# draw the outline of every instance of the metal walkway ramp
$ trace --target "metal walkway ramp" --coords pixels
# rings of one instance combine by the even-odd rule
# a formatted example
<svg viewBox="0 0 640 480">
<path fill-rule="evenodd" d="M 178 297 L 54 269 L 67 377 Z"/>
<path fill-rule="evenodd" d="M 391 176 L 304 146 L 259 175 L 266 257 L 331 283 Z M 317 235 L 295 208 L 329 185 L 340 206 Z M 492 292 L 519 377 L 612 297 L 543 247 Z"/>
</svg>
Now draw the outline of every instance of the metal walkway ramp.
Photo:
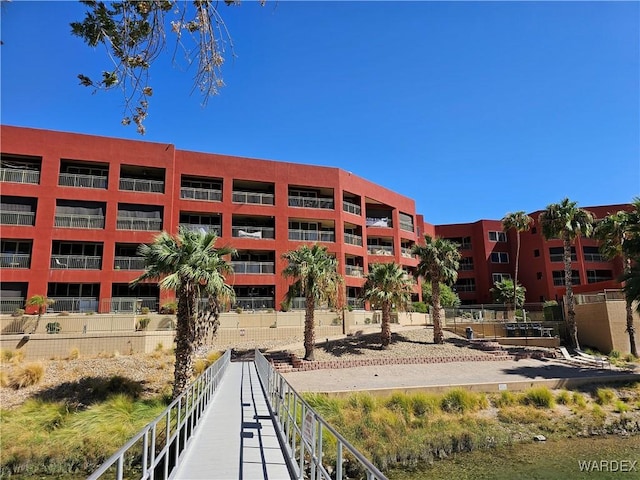
<svg viewBox="0 0 640 480">
<path fill-rule="evenodd" d="M 229 365 L 211 406 L 207 409 L 201 420 L 188 448 L 171 478 L 178 480 L 217 479 L 242 479 L 246 480 L 261 479 L 283 480 L 291 478 L 287 465 L 255 366 L 253 362 L 233 362 Z"/>
</svg>

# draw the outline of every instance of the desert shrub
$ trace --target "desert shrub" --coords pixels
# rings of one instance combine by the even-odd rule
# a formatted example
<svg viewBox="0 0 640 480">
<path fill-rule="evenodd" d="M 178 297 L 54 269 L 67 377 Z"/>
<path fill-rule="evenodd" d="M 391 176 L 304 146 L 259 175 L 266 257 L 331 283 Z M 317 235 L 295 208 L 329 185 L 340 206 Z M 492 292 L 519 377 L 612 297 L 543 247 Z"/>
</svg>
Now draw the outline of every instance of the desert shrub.
<svg viewBox="0 0 640 480">
<path fill-rule="evenodd" d="M 411 400 L 411 404 L 412 410 L 414 415 L 418 417 L 423 416 L 427 414 L 432 414 L 437 412 L 440 408 L 439 399 L 434 395 L 429 395 L 425 393 L 417 393 L 412 396 Z"/>
<path fill-rule="evenodd" d="M 566 390 L 562 390 L 556 395 L 555 399 L 557 403 L 563 405 L 567 405 L 571 403 L 571 397 L 568 391 Z"/>
<path fill-rule="evenodd" d="M 369 414 L 375 407 L 375 399 L 368 393 L 364 392 L 360 392 L 353 395 L 349 398 L 348 402 L 351 407 L 356 409 L 360 409 Z"/>
<path fill-rule="evenodd" d="M 609 357 L 612 359 L 618 359 L 621 357 L 621 353 L 617 350 L 611 350 L 610 354 L 609 352 Z"/>
<path fill-rule="evenodd" d="M 210 365 L 216 362 L 223 354 L 223 352 L 217 351 L 212 351 L 207 354 L 206 359 L 209 364 Z"/>
<path fill-rule="evenodd" d="M 44 365 L 40 362 L 33 362 L 17 368 L 8 375 L 8 385 L 15 389 L 19 389 L 38 384 L 42 379 L 44 377 L 45 371 Z"/>
<path fill-rule="evenodd" d="M 518 403 L 518 399 L 517 395 L 512 392 L 508 391 L 503 391 L 494 401 L 494 405 L 498 408 L 514 405 Z"/>
<path fill-rule="evenodd" d="M 634 363 L 638 361 L 638 357 L 637 359 L 633 354 L 629 353 L 625 355 L 624 354 L 623 360 L 630 363 Z"/>
<path fill-rule="evenodd" d="M 595 421 L 599 424 L 603 424 L 606 419 L 607 415 L 600 405 L 596 404 L 594 404 L 591 411 L 592 416 Z"/>
<path fill-rule="evenodd" d="M 479 396 L 473 393 L 463 389 L 457 388 L 458 389 L 453 389 L 448 392 L 442 397 L 440 405 L 442 410 L 449 413 L 462 413 L 477 409 L 480 404 Z"/>
<path fill-rule="evenodd" d="M 522 397 L 522 403 L 526 405 L 532 405 L 539 408 L 552 408 L 554 405 L 554 397 L 552 392 L 546 387 L 535 387 L 525 391 Z"/>
<path fill-rule="evenodd" d="M 621 400 L 617 400 L 615 403 L 614 407 L 614 411 L 618 413 L 624 413 L 628 411 L 629 407 L 626 403 Z"/>
<path fill-rule="evenodd" d="M 387 408 L 404 416 L 405 418 L 409 418 L 410 414 L 412 410 L 412 402 L 410 396 L 404 393 L 396 392 L 391 395 L 386 401 L 385 404 Z"/>
<path fill-rule="evenodd" d="M 155 350 L 155 351 L 159 352 L 163 350 L 164 348 L 163 344 L 164 343 L 160 342 L 156 345 Z"/>
<path fill-rule="evenodd" d="M 612 389 L 608 388 L 598 388 L 595 393 L 596 401 L 597 405 L 607 405 L 611 403 L 616 397 L 615 393 Z"/>
<path fill-rule="evenodd" d="M 208 368 L 209 364 L 206 360 L 206 359 L 199 358 L 194 361 L 193 368 L 193 373 L 195 377 L 199 376 Z"/>
<path fill-rule="evenodd" d="M 78 347 L 72 347 L 69 353 L 68 359 L 71 360 L 78 359 L 80 356 L 80 351 Z"/>
<path fill-rule="evenodd" d="M 140 312 L 141 314 L 146 315 L 150 313 L 150 311 L 149 307 L 144 306 L 146 307 L 141 307 Z"/>
<path fill-rule="evenodd" d="M 573 392 L 572 399 L 572 403 L 576 406 L 580 408 L 585 408 L 587 404 L 585 397 L 579 392 Z"/>
<path fill-rule="evenodd" d="M 342 321 L 339 317 L 335 317 L 332 321 L 332 326 L 337 326 L 341 325 Z"/>
<path fill-rule="evenodd" d="M 21 317 L 25 314 L 25 310 L 21 308 L 17 308 L 13 311 L 12 316 L 15 317 Z"/>
<path fill-rule="evenodd" d="M 150 318 L 148 317 L 143 317 L 145 318 L 138 319 L 136 323 L 136 331 L 140 331 L 146 329 L 150 322 Z"/>
<path fill-rule="evenodd" d="M 428 313 L 428 306 L 423 302 L 413 302 L 412 306 L 414 312 L 421 313 L 425 314 Z"/>
<path fill-rule="evenodd" d="M 168 302 L 164 304 L 163 304 L 160 309 L 160 313 L 165 314 L 175 314 L 177 310 L 177 303 L 175 302 Z"/>
<path fill-rule="evenodd" d="M 0 370 L 0 387 L 2 387 L 3 388 L 8 386 L 9 384 L 9 380 L 8 375 L 6 371 L 2 370 L 1 372 Z"/>
</svg>

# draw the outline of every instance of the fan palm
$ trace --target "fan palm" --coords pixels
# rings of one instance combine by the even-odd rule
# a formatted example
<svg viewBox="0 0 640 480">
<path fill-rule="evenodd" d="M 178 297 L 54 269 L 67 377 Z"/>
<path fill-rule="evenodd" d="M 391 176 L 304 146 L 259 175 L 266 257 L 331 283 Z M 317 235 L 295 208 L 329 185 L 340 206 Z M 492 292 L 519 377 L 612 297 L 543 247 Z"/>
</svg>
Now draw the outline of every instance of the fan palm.
<svg viewBox="0 0 640 480">
<path fill-rule="evenodd" d="M 629 254 L 631 252 L 629 247 L 632 243 L 634 229 L 638 230 L 638 225 L 640 222 L 640 199 L 636 199 L 634 203 L 635 211 L 630 212 L 626 211 L 621 211 L 608 215 L 597 223 L 595 230 L 595 235 L 601 241 L 600 250 L 605 256 L 611 260 L 618 256 L 621 257 L 623 264 L 623 278 L 628 278 L 632 272 L 632 259 Z M 637 348 L 635 340 L 635 328 L 633 322 L 633 317 L 632 298 L 628 297 L 625 289 L 626 303 L 626 330 L 629 336 L 630 346 L 630 351 L 634 356 L 638 356 Z"/>
<path fill-rule="evenodd" d="M 457 244 L 441 238 L 433 238 L 429 235 L 425 235 L 425 245 L 415 244 L 411 252 L 419 258 L 419 262 L 416 271 L 416 276 L 423 278 L 431 283 L 432 291 L 434 338 L 434 343 L 444 343 L 444 337 L 440 317 L 440 311 L 441 307 L 439 286 L 441 282 L 449 285 L 453 285 L 457 279 L 459 264 L 461 256 Z"/>
<path fill-rule="evenodd" d="M 47 308 L 56 302 L 52 299 L 47 298 L 47 296 L 43 295 L 34 295 L 29 298 L 25 305 L 27 307 L 36 307 L 37 314 L 37 318 L 36 323 L 31 333 L 35 333 L 39 325 L 40 320 L 42 315 L 46 310 Z"/>
<path fill-rule="evenodd" d="M 516 212 L 506 214 L 501 221 L 502 222 L 503 230 L 506 232 L 512 229 L 516 231 L 516 235 L 517 243 L 515 264 L 513 286 L 513 298 L 517 297 L 518 274 L 519 266 L 519 260 L 521 241 L 521 233 L 529 230 L 534 220 L 523 211 L 518 211 Z"/>
<path fill-rule="evenodd" d="M 410 301 L 414 283 L 401 266 L 395 263 L 380 263 L 376 264 L 372 264 L 363 286 L 362 295 L 364 299 L 369 301 L 372 307 L 376 309 L 380 309 L 382 313 L 381 332 L 381 344 L 383 348 L 388 348 L 391 338 L 390 324 L 391 310 L 394 306 L 399 309 L 404 309 Z"/>
<path fill-rule="evenodd" d="M 494 282 L 494 287 L 490 290 L 496 302 L 505 304 L 508 307 L 513 306 L 514 310 L 524 306 L 525 296 L 526 289 L 521 285 L 514 286 L 514 281 L 510 279 L 504 279 L 499 282 Z"/>
<path fill-rule="evenodd" d="M 540 215 L 539 220 L 544 236 L 547 240 L 558 238 L 563 241 L 563 254 L 567 303 L 567 323 L 572 347 L 579 348 L 577 332 L 577 325 L 575 319 L 575 306 L 572 283 L 571 243 L 580 236 L 591 236 L 593 229 L 594 217 L 590 212 L 577 207 L 577 203 L 565 198 L 560 203 L 549 204 Z"/>
<path fill-rule="evenodd" d="M 150 245 L 144 244 L 139 247 L 138 254 L 144 258 L 145 270 L 140 276 L 131 282 L 132 287 L 147 280 L 157 280 L 161 289 L 175 290 L 177 302 L 177 315 L 174 382 L 172 395 L 174 399 L 184 391 L 191 378 L 194 352 L 196 348 L 203 343 L 206 336 L 217 328 L 220 305 L 234 298 L 233 288 L 226 283 L 224 275 L 232 271 L 231 266 L 223 257 L 236 252 L 229 247 L 215 248 L 216 234 L 212 232 L 189 231 L 181 229 L 177 235 L 173 236 L 166 232 L 159 234 Z M 209 297 L 208 312 L 199 311 L 198 300 L 205 295 Z"/>
<path fill-rule="evenodd" d="M 294 283 L 289 287 L 285 301 L 288 305 L 296 297 L 300 295 L 305 296 L 305 317 L 304 340 L 305 353 L 304 360 L 314 361 L 315 334 L 314 313 L 316 305 L 326 303 L 330 306 L 337 306 L 341 290 L 342 278 L 337 271 L 338 262 L 336 258 L 328 253 L 327 248 L 314 243 L 312 246 L 304 245 L 295 250 L 285 252 L 281 257 L 289 263 L 282 272 L 284 277 L 294 279 Z"/>
</svg>

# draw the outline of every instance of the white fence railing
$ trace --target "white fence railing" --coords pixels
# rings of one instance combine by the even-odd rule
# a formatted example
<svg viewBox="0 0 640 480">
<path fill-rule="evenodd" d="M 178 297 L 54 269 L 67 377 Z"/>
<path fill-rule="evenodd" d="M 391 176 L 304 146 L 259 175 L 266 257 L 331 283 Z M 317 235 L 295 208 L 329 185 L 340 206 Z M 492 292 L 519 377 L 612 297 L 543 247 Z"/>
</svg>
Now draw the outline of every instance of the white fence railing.
<svg viewBox="0 0 640 480">
<path fill-rule="evenodd" d="M 116 256 L 114 259 L 114 269 L 119 270 L 144 270 L 145 267 L 144 258 L 142 257 Z"/>
<path fill-rule="evenodd" d="M 5 268 L 24 269 L 29 268 L 31 256 L 30 254 L 6 253 L 0 253 L 0 268 Z"/>
<path fill-rule="evenodd" d="M 138 192 L 159 193 L 164 193 L 164 181 L 130 178 L 121 178 L 119 181 L 119 186 L 120 190 L 134 191 Z"/>
<path fill-rule="evenodd" d="M 97 270 L 101 270 L 102 258 L 99 256 L 63 255 L 57 255 L 55 254 L 51 256 L 50 263 L 50 269 L 76 269 Z"/>
<path fill-rule="evenodd" d="M 326 242 L 335 242 L 335 232 L 313 230 L 289 229 L 288 236 L 289 240 L 299 241 Z"/>
<path fill-rule="evenodd" d="M 359 246 L 363 246 L 363 240 L 362 236 L 357 235 L 348 233 L 344 233 L 344 242 L 348 244 Z"/>
<path fill-rule="evenodd" d="M 257 239 L 267 238 L 268 239 L 275 239 L 275 227 L 248 226 L 232 226 L 232 237 L 240 238 Z"/>
<path fill-rule="evenodd" d="M 196 231 L 212 232 L 216 234 L 217 236 L 221 236 L 222 229 L 221 225 L 197 224 L 184 223 L 180 223 L 179 228 L 189 231 L 193 231 L 198 232 Z"/>
<path fill-rule="evenodd" d="M 187 187 L 181 187 L 180 193 L 181 199 L 186 199 L 206 201 L 222 201 L 222 190 Z"/>
<path fill-rule="evenodd" d="M 232 261 L 231 264 L 236 274 L 275 274 L 275 262 L 264 262 L 242 261 Z"/>
<path fill-rule="evenodd" d="M 154 218 L 145 218 L 129 217 L 119 216 L 117 219 L 117 230 L 130 230 L 153 231 L 160 231 L 162 228 L 162 220 Z"/>
<path fill-rule="evenodd" d="M 90 175 L 66 173 L 59 173 L 59 185 L 62 186 L 76 187 L 89 188 L 106 189 L 108 185 L 108 181 L 107 176 Z"/>
<path fill-rule="evenodd" d="M 372 255 L 385 256 L 390 256 L 394 255 L 394 250 L 393 246 L 383 245 L 369 245 L 367 248 L 368 253 Z"/>
<path fill-rule="evenodd" d="M 35 222 L 35 212 L 26 212 L 4 211 L 0 211 L 0 224 L 9 225 L 34 226 Z"/>
<path fill-rule="evenodd" d="M 288 203 L 290 207 L 312 208 L 321 209 L 334 209 L 334 200 L 331 198 L 318 198 L 295 196 L 289 196 Z"/>
<path fill-rule="evenodd" d="M 35 170 L 18 169 L 14 169 L 0 168 L 0 182 L 18 183 L 35 184 L 39 184 L 40 176 L 40 172 Z"/>
<path fill-rule="evenodd" d="M 103 229 L 105 225 L 105 217 L 100 215 L 88 215 L 66 214 L 55 214 L 54 226 L 61 228 L 95 229 Z"/>
<path fill-rule="evenodd" d="M 343 211 L 354 214 L 359 216 L 361 213 L 361 208 L 359 205 L 343 200 Z"/>
<path fill-rule="evenodd" d="M 250 192 L 239 191 L 233 191 L 233 202 L 238 203 L 251 204 L 274 205 L 275 194 L 266 193 Z"/>
</svg>

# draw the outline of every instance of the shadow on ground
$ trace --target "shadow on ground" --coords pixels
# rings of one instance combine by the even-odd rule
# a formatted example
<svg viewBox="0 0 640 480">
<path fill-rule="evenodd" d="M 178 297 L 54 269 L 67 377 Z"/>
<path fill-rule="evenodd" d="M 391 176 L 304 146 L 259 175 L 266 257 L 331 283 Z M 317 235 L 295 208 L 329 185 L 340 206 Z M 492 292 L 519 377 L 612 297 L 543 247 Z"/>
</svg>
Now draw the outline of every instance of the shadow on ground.
<svg viewBox="0 0 640 480">
<path fill-rule="evenodd" d="M 76 408 L 83 408 L 93 404 L 103 402 L 109 397 L 115 394 L 125 394 L 135 399 L 139 399 L 144 390 L 145 381 L 135 381 L 125 377 L 119 376 L 112 377 L 85 377 L 77 381 L 71 382 L 65 382 L 47 389 L 42 390 L 33 396 L 34 399 L 50 401 L 60 401 Z"/>
</svg>

